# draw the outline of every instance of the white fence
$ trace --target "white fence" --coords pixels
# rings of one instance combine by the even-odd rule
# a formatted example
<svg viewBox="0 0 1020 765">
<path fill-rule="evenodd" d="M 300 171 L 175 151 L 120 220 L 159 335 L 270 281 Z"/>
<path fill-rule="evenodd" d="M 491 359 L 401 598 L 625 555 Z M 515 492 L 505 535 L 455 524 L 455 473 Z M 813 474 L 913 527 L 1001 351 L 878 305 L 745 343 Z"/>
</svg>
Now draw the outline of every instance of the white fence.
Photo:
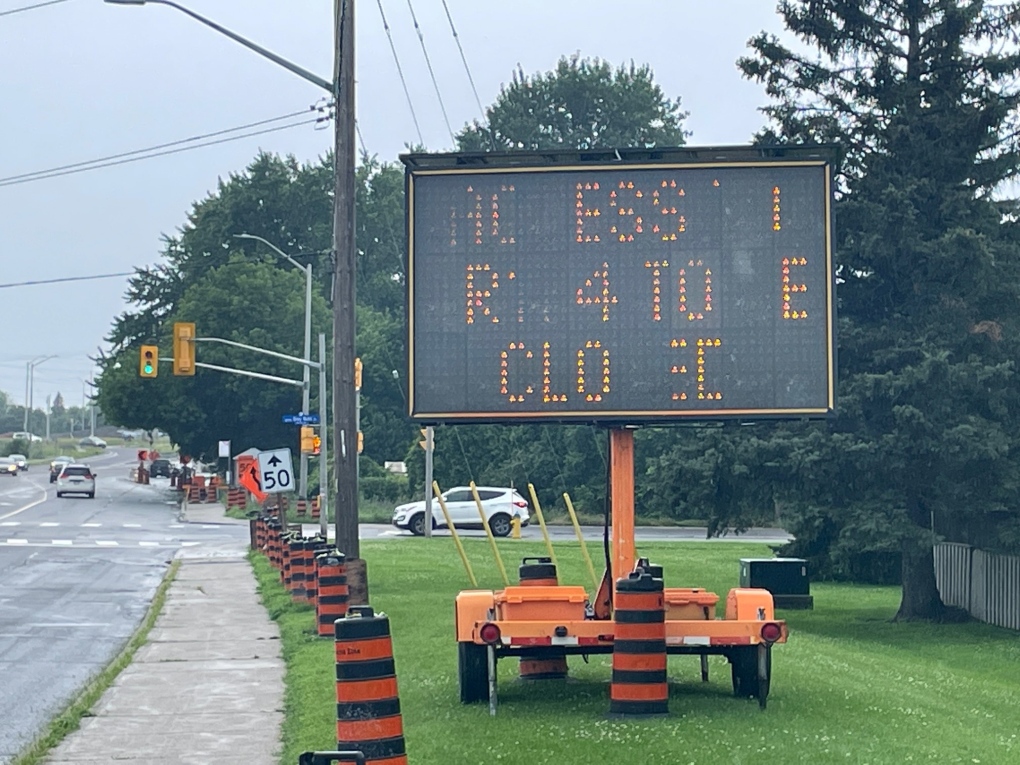
<svg viewBox="0 0 1020 765">
<path fill-rule="evenodd" d="M 936 581 L 944 604 L 965 608 L 975 619 L 998 626 L 1020 630 L 1020 557 L 994 554 L 960 543 L 944 543 L 935 546 L 934 551 Z"/>
</svg>

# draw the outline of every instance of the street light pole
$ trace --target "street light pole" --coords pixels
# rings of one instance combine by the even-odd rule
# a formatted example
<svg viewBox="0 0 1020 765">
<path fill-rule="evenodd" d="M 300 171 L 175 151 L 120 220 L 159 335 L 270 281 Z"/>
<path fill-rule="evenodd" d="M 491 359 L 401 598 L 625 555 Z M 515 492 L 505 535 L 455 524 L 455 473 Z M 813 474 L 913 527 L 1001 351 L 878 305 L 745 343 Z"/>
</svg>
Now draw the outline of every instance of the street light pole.
<svg viewBox="0 0 1020 765">
<path fill-rule="evenodd" d="M 27 366 L 28 375 L 27 396 L 25 416 L 25 431 L 31 433 L 29 426 L 30 423 L 29 416 L 34 407 L 34 371 L 35 367 L 51 359 L 56 358 L 55 354 L 50 356 L 37 357 L 29 362 Z"/>
<path fill-rule="evenodd" d="M 303 357 L 306 363 L 303 367 L 302 413 L 307 415 L 310 411 L 310 384 L 311 336 L 312 287 L 313 283 L 312 267 L 311 263 L 302 265 L 275 245 L 262 237 L 245 233 L 234 234 L 234 238 L 253 240 L 263 243 L 280 256 L 305 273 L 304 349 Z M 308 492 L 308 476 L 309 464 L 308 455 L 302 451 L 300 459 L 299 498 L 306 501 Z M 326 427 L 324 416 L 320 427 Z M 320 407 L 326 402 L 320 402 Z"/>
</svg>

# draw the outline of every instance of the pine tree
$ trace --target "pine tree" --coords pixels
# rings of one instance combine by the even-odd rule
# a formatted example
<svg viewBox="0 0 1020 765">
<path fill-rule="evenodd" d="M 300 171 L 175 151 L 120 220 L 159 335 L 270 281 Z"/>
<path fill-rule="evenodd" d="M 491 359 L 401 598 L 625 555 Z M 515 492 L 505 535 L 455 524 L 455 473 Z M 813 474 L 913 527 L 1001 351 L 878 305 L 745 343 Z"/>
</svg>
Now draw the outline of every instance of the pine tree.
<svg viewBox="0 0 1020 765">
<path fill-rule="evenodd" d="M 820 515 L 840 534 L 834 545 L 866 551 L 894 543 L 902 554 L 902 598 L 897 619 L 940 618 L 943 608 L 933 573 L 933 541 L 940 526 L 973 530 L 1002 514 L 1017 518 L 1013 497 L 1018 473 L 1017 415 L 1020 411 L 1016 365 L 1020 348 L 1020 247 L 1015 224 L 1016 204 L 995 200 L 1020 171 L 1018 100 L 1020 3 L 986 0 L 783 0 L 778 8 L 788 30 L 801 41 L 795 49 L 764 33 L 751 40 L 752 54 L 738 63 L 747 77 L 762 81 L 775 102 L 764 110 L 772 124 L 758 137 L 764 142 L 819 142 L 839 144 L 845 156 L 838 184 L 836 254 L 838 266 L 840 397 L 831 435 L 810 431 L 791 447 L 801 466 L 801 524 L 818 526 Z M 1000 526 L 993 543 L 1007 539 L 1007 526 Z"/>
</svg>

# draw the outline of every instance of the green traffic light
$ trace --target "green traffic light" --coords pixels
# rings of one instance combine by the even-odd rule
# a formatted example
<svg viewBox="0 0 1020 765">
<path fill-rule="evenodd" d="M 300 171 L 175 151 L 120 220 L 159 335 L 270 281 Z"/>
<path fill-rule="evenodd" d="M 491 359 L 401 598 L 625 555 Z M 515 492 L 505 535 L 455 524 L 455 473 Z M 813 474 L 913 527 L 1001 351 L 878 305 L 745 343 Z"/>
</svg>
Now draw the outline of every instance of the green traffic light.
<svg viewBox="0 0 1020 765">
<path fill-rule="evenodd" d="M 147 374 L 151 374 L 153 370 L 153 366 L 150 362 L 146 362 L 144 369 L 145 373 Z"/>
</svg>

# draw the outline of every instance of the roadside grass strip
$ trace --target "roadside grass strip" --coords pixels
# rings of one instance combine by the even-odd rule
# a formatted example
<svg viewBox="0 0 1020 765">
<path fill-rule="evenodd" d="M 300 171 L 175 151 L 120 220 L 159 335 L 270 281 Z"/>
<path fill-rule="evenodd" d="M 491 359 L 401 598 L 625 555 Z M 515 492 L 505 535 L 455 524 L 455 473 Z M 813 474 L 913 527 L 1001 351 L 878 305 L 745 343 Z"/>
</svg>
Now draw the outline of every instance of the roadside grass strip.
<svg viewBox="0 0 1020 765">
<path fill-rule="evenodd" d="M 814 582 L 814 611 L 780 610 L 790 627 L 789 643 L 774 648 L 772 687 L 767 710 L 760 711 L 756 701 L 733 698 L 728 662 L 721 657 L 711 657 L 709 683 L 701 683 L 697 656 L 670 657 L 670 716 L 632 721 L 607 720 L 611 656 L 570 657 L 570 680 L 520 682 L 515 658 L 499 662 L 499 712 L 491 718 L 485 704 L 459 704 L 453 599 L 467 579 L 449 538 L 363 541 L 362 556 L 367 559 L 372 607 L 390 617 L 407 750 L 413 765 L 445 765 L 633 762 L 651 765 L 759 765 L 764 761 L 877 765 L 909 762 L 1006 764 L 1020 762 L 1020 634 L 975 622 L 940 625 L 890 622 L 899 603 L 899 588 Z M 264 603 L 280 626 L 287 669 L 286 716 L 281 763 L 292 765 L 303 750 L 330 750 L 335 744 L 335 660 L 332 640 L 316 638 L 312 607 L 291 602 L 264 556 L 251 555 Z M 738 585 L 738 558 L 771 556 L 767 545 L 739 543 L 640 543 L 639 553 L 664 566 L 667 587 L 704 587 L 720 595 L 720 615 L 729 589 Z M 485 540 L 465 539 L 465 546 L 483 588 L 499 588 L 499 579 Z M 562 583 L 583 585 L 588 580 L 577 543 L 556 543 Z M 515 572 L 522 556 L 543 555 L 543 544 L 502 539 L 498 545 L 508 570 Z M 589 545 L 599 569 L 602 545 Z"/>
<path fill-rule="evenodd" d="M 54 719 L 41 735 L 23 750 L 11 761 L 10 765 L 38 765 L 44 762 L 50 750 L 57 746 L 69 734 L 79 729 L 81 720 L 92 715 L 91 710 L 124 669 L 131 664 L 137 650 L 146 643 L 150 632 L 163 609 L 168 591 L 176 576 L 181 562 L 175 559 L 170 565 L 153 598 L 145 617 L 117 656 L 88 682 L 78 696 L 69 703 Z"/>
</svg>

